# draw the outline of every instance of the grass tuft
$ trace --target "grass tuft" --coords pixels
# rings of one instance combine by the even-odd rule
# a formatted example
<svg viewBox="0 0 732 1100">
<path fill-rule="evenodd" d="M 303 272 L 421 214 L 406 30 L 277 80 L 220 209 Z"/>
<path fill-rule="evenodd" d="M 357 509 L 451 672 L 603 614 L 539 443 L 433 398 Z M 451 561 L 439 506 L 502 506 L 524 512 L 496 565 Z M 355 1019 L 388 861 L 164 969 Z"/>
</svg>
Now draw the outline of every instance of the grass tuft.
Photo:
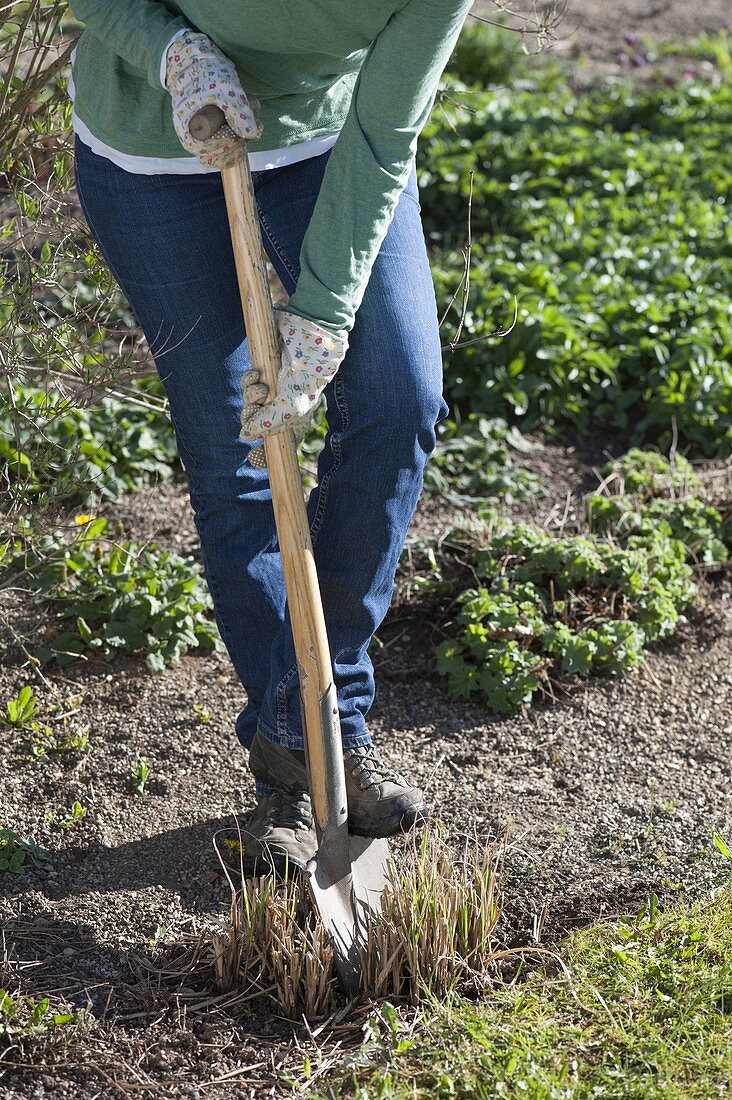
<svg viewBox="0 0 732 1100">
<path fill-rule="evenodd" d="M 380 914 L 373 916 L 362 957 L 362 993 L 365 997 L 412 1004 L 451 993 L 483 990 L 493 980 L 495 960 L 506 953 L 498 951 L 495 933 L 500 913 L 497 879 L 505 847 L 471 840 L 456 852 L 436 828 L 426 831 L 393 871 Z M 273 997 L 280 1011 L 289 1018 L 319 1019 L 336 1005 L 338 989 L 332 945 L 311 904 L 305 878 L 295 876 L 277 885 L 271 878 L 243 879 L 240 886 L 233 886 L 229 928 L 214 934 L 212 943 L 217 984 L 223 990 L 238 988 L 244 993 L 256 989 Z M 224 839 L 222 843 L 237 847 L 236 840 Z"/>
<path fill-rule="evenodd" d="M 438 832 L 432 829 L 425 831 L 402 866 L 395 871 L 383 901 L 382 913 L 375 916 L 369 929 L 366 949 L 363 954 L 363 990 L 375 999 L 386 998 L 415 1004 L 425 997 L 441 997 L 459 988 L 483 987 L 491 981 L 496 950 L 495 932 L 500 913 L 497 882 L 504 847 L 466 841 L 456 853 Z"/>
</svg>

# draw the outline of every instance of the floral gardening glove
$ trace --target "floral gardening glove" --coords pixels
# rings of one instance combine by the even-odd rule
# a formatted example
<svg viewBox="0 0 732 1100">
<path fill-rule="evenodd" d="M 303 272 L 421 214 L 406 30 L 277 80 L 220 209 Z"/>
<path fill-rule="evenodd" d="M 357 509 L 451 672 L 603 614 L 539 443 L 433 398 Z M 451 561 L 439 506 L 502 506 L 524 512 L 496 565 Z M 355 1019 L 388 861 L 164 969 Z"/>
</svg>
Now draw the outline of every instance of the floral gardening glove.
<svg viewBox="0 0 732 1100">
<path fill-rule="evenodd" d="M 166 55 L 166 87 L 172 97 L 173 121 L 176 132 L 183 146 L 208 167 L 221 169 L 237 162 L 243 154 L 245 141 L 257 139 L 263 131 L 254 114 L 259 104 L 255 100 L 249 101 L 241 86 L 234 65 L 205 35 L 186 29 L 171 43 Z M 190 136 L 189 125 L 192 118 L 201 108 L 210 104 L 216 105 L 224 112 L 228 124 L 206 141 L 198 141 Z"/>
<path fill-rule="evenodd" d="M 281 364 L 275 393 L 271 395 L 268 387 L 259 381 L 259 373 L 254 370 L 247 371 L 242 379 L 243 401 L 241 439 L 250 442 L 292 428 L 297 438 L 301 438 L 314 413 L 324 389 L 335 375 L 346 353 L 348 342 L 346 333 L 335 334 L 310 321 L 281 308 L 275 308 L 275 320 L 281 339 Z"/>
</svg>

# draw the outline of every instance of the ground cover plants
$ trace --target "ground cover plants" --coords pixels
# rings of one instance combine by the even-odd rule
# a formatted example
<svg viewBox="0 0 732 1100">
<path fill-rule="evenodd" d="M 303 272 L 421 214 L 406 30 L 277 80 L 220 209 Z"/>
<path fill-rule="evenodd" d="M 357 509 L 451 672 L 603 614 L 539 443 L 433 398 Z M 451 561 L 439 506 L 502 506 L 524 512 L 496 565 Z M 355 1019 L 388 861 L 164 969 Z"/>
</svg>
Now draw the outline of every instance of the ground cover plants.
<svg viewBox="0 0 732 1100">
<path fill-rule="evenodd" d="M 35 656 L 44 663 L 57 662 L 62 664 L 93 655 L 109 660 L 119 652 L 143 652 L 148 670 L 158 673 L 193 648 L 212 649 L 217 643 L 218 634 L 211 618 L 211 599 L 195 564 L 170 551 L 158 551 L 152 546 L 140 546 L 132 540 L 117 541 L 106 520 L 79 514 L 76 533 L 48 533 L 29 550 L 19 540 L 6 565 L 11 573 L 23 574 L 36 602 L 51 602 L 57 622 L 68 628 L 57 631 L 51 626 L 47 640 L 35 647 Z"/>
<path fill-rule="evenodd" d="M 698 594 L 691 563 L 715 570 L 728 560 L 724 523 L 718 510 L 693 493 L 702 489 L 690 463 L 681 456 L 672 464 L 660 454 L 635 450 L 606 465 L 601 474 L 604 491 L 587 497 L 588 514 L 594 530 L 556 538 L 536 525 L 508 524 L 472 551 L 473 575 L 480 584 L 457 594 L 457 611 L 448 627 L 448 638 L 436 646 L 436 666 L 452 694 L 463 699 L 477 694 L 494 713 L 508 713 L 530 703 L 536 693 L 552 697 L 557 675 L 584 676 L 594 673 L 612 676 L 625 675 L 643 661 L 644 648 L 671 635 Z"/>
<path fill-rule="evenodd" d="M 675 456 L 672 464 L 656 452 L 633 449 L 619 459 L 607 463 L 603 470 L 602 492 L 588 496 L 587 503 L 589 521 L 594 530 L 610 535 L 623 544 L 632 536 L 647 536 L 656 532 L 683 543 L 688 561 L 714 571 L 728 560 L 727 544 L 732 542 L 729 515 L 723 516 L 719 509 L 704 499 L 702 485 L 691 464 L 682 456 Z"/>
<path fill-rule="evenodd" d="M 19 873 L 23 868 L 31 865 L 37 868 L 50 859 L 50 853 L 41 847 L 31 838 L 23 838 L 10 828 L 2 827 L 0 831 L 0 872 Z"/>
<path fill-rule="evenodd" d="M 438 428 L 438 441 L 434 456 L 425 472 L 424 490 L 427 495 L 438 496 L 452 504 L 462 505 L 469 503 L 474 506 L 481 501 L 501 499 L 507 503 L 526 500 L 540 491 L 539 479 L 533 474 L 515 462 L 515 455 L 531 451 L 531 445 L 516 428 L 509 428 L 505 421 L 471 415 L 463 425 L 449 420 Z"/>
<path fill-rule="evenodd" d="M 488 49 L 484 69 L 476 64 L 477 48 L 457 57 L 455 84 L 430 123 L 423 140 L 419 174 L 425 218 L 434 250 L 438 300 L 449 302 L 463 275 L 468 199 L 473 192 L 470 286 L 466 298 L 459 294 L 444 323 L 445 344 L 460 344 L 447 358 L 446 394 L 462 408 L 517 420 L 526 428 L 569 424 L 583 430 L 605 427 L 669 445 L 673 429 L 701 455 L 729 455 L 732 442 L 732 343 L 727 290 L 732 274 L 727 201 L 732 177 L 721 143 L 723 120 L 730 111 L 730 81 L 637 87 L 603 84 L 579 96 L 567 84 L 561 68 L 525 68 L 519 79 L 485 90 L 496 78 Z M 508 335 L 487 339 L 492 332 L 507 328 Z"/>
</svg>

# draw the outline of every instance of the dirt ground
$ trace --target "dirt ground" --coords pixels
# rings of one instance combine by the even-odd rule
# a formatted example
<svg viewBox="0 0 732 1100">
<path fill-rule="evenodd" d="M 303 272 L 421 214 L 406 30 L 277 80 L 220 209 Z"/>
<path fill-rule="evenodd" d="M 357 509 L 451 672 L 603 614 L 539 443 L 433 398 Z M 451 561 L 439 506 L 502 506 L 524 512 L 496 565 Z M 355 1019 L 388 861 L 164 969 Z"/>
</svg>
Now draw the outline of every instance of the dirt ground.
<svg viewBox="0 0 732 1100">
<path fill-rule="evenodd" d="M 4 1098 L 89 1096 L 242 1097 L 291 1094 L 277 1074 L 298 1064 L 309 1034 L 280 1020 L 265 1007 L 199 1008 L 209 971 L 188 983 L 148 973 L 147 964 L 172 970 L 183 938 L 203 934 L 226 916 L 229 894 L 212 855 L 211 834 L 253 803 L 253 785 L 232 724 L 244 697 L 224 654 L 188 658 L 161 678 L 150 677 L 136 660 L 76 666 L 53 679 L 64 691 L 86 693 L 80 716 L 90 731 L 92 750 L 74 767 L 29 759 L 29 737 L 0 732 L 4 821 L 50 848 L 53 860 L 42 869 L 2 878 L 6 983 L 90 1012 L 86 1032 L 75 1043 L 48 1050 L 46 1068 L 8 1065 Z M 449 698 L 431 672 L 420 608 L 398 601 L 380 636 L 388 648 L 376 654 L 378 697 L 372 716 L 372 730 L 387 759 L 421 781 L 455 839 L 469 831 L 494 838 L 509 830 L 510 846 L 503 892 L 502 936 L 507 944 L 552 943 L 578 924 L 638 909 L 652 892 L 662 900 L 696 895 L 717 881 L 721 870 L 711 840 L 713 828 L 732 833 L 732 791 L 729 746 L 732 735 L 732 585 L 717 581 L 676 639 L 650 655 L 641 671 L 619 683 L 598 680 L 524 716 L 501 719 Z M 549 492 L 522 512 L 551 526 L 574 521 L 602 450 L 540 445 L 527 459 Z M 183 483 L 130 495 L 112 510 L 138 539 L 155 534 L 160 544 L 188 552 L 196 546 Z M 0 697 L 5 699 L 31 678 L 13 638 L 4 631 Z M 455 517 L 427 503 L 420 509 L 414 531 L 435 541 Z M 65 832 L 48 811 L 66 811 L 76 797 L 90 808 L 86 821 Z M 127 777 L 137 756 L 151 763 L 148 795 L 134 796 Z M 4 594 L 5 614 L 30 637 L 34 628 L 23 600 Z M 194 707 L 206 707 L 212 719 L 202 723 Z M 346 1033 L 348 1042 L 358 1041 L 357 1026 Z"/>
<path fill-rule="evenodd" d="M 4 957 L 0 985 L 87 1011 L 87 1023 L 76 1041 L 50 1040 L 30 1060 L 22 1048 L 0 1063 L 0 1092 L 5 1100 L 57 1100 L 139 1096 L 223 1100 L 292 1095 L 283 1073 L 296 1071 L 313 1039 L 304 1027 L 294 1028 L 261 1002 L 204 1004 L 201 993 L 210 974 L 176 977 L 185 938 L 196 939 L 226 918 L 229 894 L 212 854 L 211 834 L 253 803 L 253 784 L 232 726 L 244 697 L 224 654 L 188 658 L 158 679 L 132 659 L 77 665 L 53 677 L 61 689 L 85 694 L 78 719 L 89 728 L 91 750 L 74 766 L 29 758 L 29 737 L 0 729 L 0 782 L 3 823 L 49 847 L 53 859 L 40 870 L 0 876 Z M 706 586 L 703 599 L 675 639 L 654 651 L 639 672 L 618 683 L 597 680 L 521 717 L 499 718 L 449 698 L 430 670 L 420 606 L 397 603 L 380 637 L 389 647 L 376 652 L 378 698 L 370 720 L 385 757 L 421 781 L 453 836 L 474 829 L 488 838 L 510 833 L 501 935 L 507 944 L 552 943 L 576 925 L 637 909 L 652 892 L 663 901 L 701 893 L 718 880 L 720 868 L 711 839 L 714 828 L 732 835 L 732 661 L 732 584 L 722 580 Z M 570 46 L 610 72 L 621 67 L 625 33 L 662 39 L 721 28 L 727 4 L 637 3 L 570 0 L 566 23 L 578 22 Z M 546 493 L 523 512 L 548 525 L 573 524 L 605 449 L 600 443 L 538 447 L 524 460 L 541 475 Z M 198 552 L 184 484 L 176 483 L 134 494 L 109 510 L 133 534 L 185 552 Z M 25 683 L 34 682 L 13 629 L 31 640 L 43 619 L 13 590 L 0 593 L 5 624 L 0 630 L 2 704 Z M 455 517 L 425 502 L 415 520 L 415 532 L 436 542 Z M 128 777 L 137 756 L 150 761 L 151 776 L 145 797 L 133 794 Z M 58 823 L 76 798 L 89 808 L 86 820 L 65 830 Z M 359 1031 L 334 1022 L 328 1042 L 354 1043 Z"/>
<path fill-rule="evenodd" d="M 687 0 L 566 0 L 566 5 L 560 0 L 553 7 L 564 15 L 558 25 L 553 51 L 582 61 L 592 72 L 615 76 L 646 69 L 655 62 L 653 46 L 671 39 L 679 41 L 698 36 L 732 30 L 732 10 L 727 0 Z M 472 11 L 476 16 L 492 19 L 496 17 L 498 5 L 491 0 L 477 0 Z M 516 4 L 508 4 L 509 9 L 524 13 L 533 10 L 530 0 L 521 0 Z M 540 11 L 552 8 L 552 3 L 539 1 L 535 6 Z"/>
</svg>

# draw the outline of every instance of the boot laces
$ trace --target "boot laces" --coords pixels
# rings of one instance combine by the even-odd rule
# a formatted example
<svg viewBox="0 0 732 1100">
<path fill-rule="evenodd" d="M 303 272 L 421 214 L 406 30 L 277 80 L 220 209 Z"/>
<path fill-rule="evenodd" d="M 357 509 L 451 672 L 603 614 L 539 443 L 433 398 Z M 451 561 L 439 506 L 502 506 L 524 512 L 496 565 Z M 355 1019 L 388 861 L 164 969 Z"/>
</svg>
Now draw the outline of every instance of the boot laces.
<svg viewBox="0 0 732 1100">
<path fill-rule="evenodd" d="M 401 781 L 398 775 L 384 763 L 373 744 L 369 744 L 344 751 L 344 759 L 349 771 L 361 790 L 378 787 L 381 783 L 388 782 L 400 783 Z"/>
<path fill-rule="evenodd" d="M 267 826 L 290 828 L 294 830 L 310 829 L 313 824 L 312 808 L 310 798 L 306 791 L 293 794 L 282 791 L 275 791 L 267 796 L 263 821 Z"/>
</svg>

